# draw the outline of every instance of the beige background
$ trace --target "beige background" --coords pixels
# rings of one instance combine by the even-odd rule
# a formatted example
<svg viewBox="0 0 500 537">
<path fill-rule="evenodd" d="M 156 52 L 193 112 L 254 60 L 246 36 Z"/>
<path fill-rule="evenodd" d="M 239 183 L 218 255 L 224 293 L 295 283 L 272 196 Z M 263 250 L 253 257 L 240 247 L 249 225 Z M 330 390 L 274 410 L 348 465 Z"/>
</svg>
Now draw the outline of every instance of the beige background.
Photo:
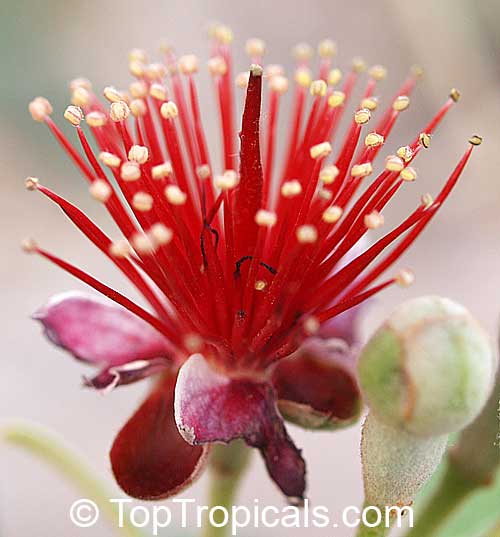
<svg viewBox="0 0 500 537">
<path fill-rule="evenodd" d="M 494 27 L 500 13 L 496 0 L 454 0 L 407 2 L 393 0 L 365 1 L 272 1 L 186 0 L 134 2 L 114 0 L 3 2 L 0 35 L 2 53 L 0 146 L 2 178 L 0 183 L 2 254 L 0 269 L 2 346 L 0 388 L 1 419 L 21 418 L 37 422 L 59 432 L 69 444 L 76 446 L 109 485 L 114 495 L 120 497 L 108 473 L 107 450 L 116 431 L 129 415 L 147 387 L 144 383 L 103 397 L 79 387 L 79 377 L 84 369 L 45 341 L 28 315 L 53 293 L 78 287 L 71 279 L 41 260 L 21 255 L 17 244 L 25 236 L 34 235 L 44 244 L 116 285 L 123 284 L 110 265 L 92 251 L 51 204 L 23 190 L 23 177 L 33 174 L 83 206 L 101 222 L 101 210 L 89 201 L 84 183 L 42 126 L 32 123 L 25 108 L 31 97 L 42 94 L 52 99 L 59 119 L 67 99 L 66 81 L 81 74 L 92 79 L 98 89 L 111 83 L 121 86 L 127 83 L 126 52 L 135 45 L 153 52 L 164 35 L 183 53 L 193 52 L 207 59 L 206 22 L 220 18 L 235 29 L 236 64 L 243 70 L 248 62 L 242 51 L 244 39 L 256 35 L 268 41 L 268 61 L 291 67 L 289 48 L 300 39 L 315 43 L 322 37 L 332 37 L 339 43 L 339 66 L 347 66 L 352 55 L 363 55 L 369 63 L 384 63 L 390 70 L 381 92 L 390 96 L 412 63 L 421 63 L 428 73 L 418 88 L 410 110 L 404 116 L 389 147 L 395 147 L 411 138 L 444 100 L 451 85 L 463 90 L 463 99 L 439 131 L 430 150 L 418 162 L 419 177 L 388 210 L 387 222 L 395 222 L 412 208 L 421 192 L 435 192 L 464 150 L 468 136 L 477 131 L 485 136 L 453 197 L 404 262 L 416 271 L 417 282 L 409 291 L 390 290 L 374 304 L 366 321 L 367 334 L 402 299 L 430 292 L 446 295 L 466 304 L 493 335 L 497 323 L 500 281 L 499 236 L 499 180 L 498 29 Z M 68 506 L 80 495 L 72 487 L 34 459 L 2 446 L 0 461 L 0 533 L 3 537 L 110 536 L 114 532 L 103 522 L 88 530 L 76 530 L 67 519 Z M 358 428 L 333 435 L 290 429 L 299 446 L 303 447 L 309 466 L 310 499 L 338 514 L 344 506 L 360 503 L 362 497 L 358 451 Z M 283 504 L 256 456 L 240 501 Z M 214 103 L 206 74 L 201 76 L 204 121 L 212 137 L 212 147 L 217 146 Z M 206 483 L 202 480 L 184 495 L 202 500 Z M 350 531 L 313 530 L 315 534 L 349 536 Z M 305 534 L 308 530 L 275 530 L 274 535 Z"/>
</svg>

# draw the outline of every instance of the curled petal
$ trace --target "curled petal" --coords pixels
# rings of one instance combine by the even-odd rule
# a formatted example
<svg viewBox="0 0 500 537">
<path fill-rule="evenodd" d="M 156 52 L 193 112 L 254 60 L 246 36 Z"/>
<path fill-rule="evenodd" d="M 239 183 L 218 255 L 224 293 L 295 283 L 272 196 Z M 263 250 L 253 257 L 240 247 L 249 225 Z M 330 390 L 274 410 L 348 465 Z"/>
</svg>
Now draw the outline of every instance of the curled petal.
<svg viewBox="0 0 500 537">
<path fill-rule="evenodd" d="M 175 423 L 173 405 L 175 374 L 172 372 L 164 375 L 144 402 L 117 435 L 110 452 L 111 465 L 116 481 L 129 496 L 144 500 L 153 500 L 162 499 L 176 494 L 188 486 L 198 477 L 205 465 L 209 448 L 187 444 L 179 433 Z"/>
<path fill-rule="evenodd" d="M 260 450 L 264 459 L 269 473 L 278 486 L 290 500 L 298 502 L 303 499 L 305 487 L 305 463 L 300 454 L 288 435 L 276 407 L 274 390 L 270 384 L 246 378 L 230 378 L 212 369 L 202 356 L 198 354 L 190 357 L 180 370 L 175 391 L 175 416 L 178 428 L 186 441 L 193 445 L 215 442 L 229 442 L 237 438 L 243 438 L 247 444 Z"/>
<path fill-rule="evenodd" d="M 41 322 L 46 336 L 55 344 L 70 352 L 78 359 L 107 369 L 126 364 L 132 361 L 145 360 L 166 356 L 169 348 L 167 340 L 149 325 L 123 308 L 88 294 L 76 292 L 57 294 L 44 306 L 34 313 L 33 318 Z"/>
<path fill-rule="evenodd" d="M 278 395 L 278 406 L 283 416 L 290 421 L 307 428 L 322 429 L 332 429 L 349 425 L 358 419 L 362 407 L 361 398 L 355 374 L 355 357 L 352 349 L 341 340 L 336 339 L 324 340 L 320 338 L 309 338 L 299 350 L 288 358 L 280 361 L 274 369 L 272 379 Z"/>
<path fill-rule="evenodd" d="M 103 369 L 96 375 L 89 378 L 84 376 L 84 385 L 102 391 L 109 391 L 118 386 L 129 384 L 159 373 L 171 367 L 171 363 L 169 359 L 165 358 L 154 358 L 149 360 L 138 360 L 122 365 Z"/>
</svg>

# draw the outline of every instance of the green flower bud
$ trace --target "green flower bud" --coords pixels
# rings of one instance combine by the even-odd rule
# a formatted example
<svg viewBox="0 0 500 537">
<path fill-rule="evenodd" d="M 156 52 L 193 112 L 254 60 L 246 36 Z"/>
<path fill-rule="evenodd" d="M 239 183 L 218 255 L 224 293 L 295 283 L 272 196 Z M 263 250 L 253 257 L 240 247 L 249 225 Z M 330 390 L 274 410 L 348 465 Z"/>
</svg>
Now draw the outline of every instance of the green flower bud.
<svg viewBox="0 0 500 537">
<path fill-rule="evenodd" d="M 479 414 L 492 389 L 497 363 L 487 335 L 464 307 L 448 299 L 432 296 L 411 300 L 399 306 L 389 318 L 377 331 L 362 351 L 359 363 L 360 384 L 371 410 L 380 420 L 397 429 L 421 437 L 437 436 L 461 430 Z"/>
</svg>

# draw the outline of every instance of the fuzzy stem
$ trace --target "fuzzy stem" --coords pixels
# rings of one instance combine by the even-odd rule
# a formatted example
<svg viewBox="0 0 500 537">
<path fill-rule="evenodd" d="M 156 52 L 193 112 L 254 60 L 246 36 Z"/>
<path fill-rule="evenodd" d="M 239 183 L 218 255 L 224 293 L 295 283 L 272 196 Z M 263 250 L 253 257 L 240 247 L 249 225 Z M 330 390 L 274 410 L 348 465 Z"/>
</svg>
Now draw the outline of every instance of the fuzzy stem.
<svg viewBox="0 0 500 537">
<path fill-rule="evenodd" d="M 379 526 L 373 527 L 368 527 L 362 521 L 357 531 L 356 537 L 384 537 L 388 536 L 391 529 L 390 527 L 386 527 L 384 519 Z M 375 510 L 367 510 L 366 513 L 367 522 L 371 524 L 376 522 L 377 516 Z M 362 509 L 364 509 L 369 505 L 365 502 Z M 384 509 L 381 509 L 383 514 Z"/>
<path fill-rule="evenodd" d="M 56 437 L 40 428 L 27 424 L 14 424 L 3 428 L 0 433 L 0 438 L 7 443 L 23 449 L 48 464 L 75 485 L 85 497 L 94 501 L 98 506 L 100 511 L 106 516 L 112 527 L 122 535 L 129 537 L 144 537 L 143 533 L 129 523 L 127 515 L 123 517 L 123 527 L 118 527 L 119 515 L 118 507 L 110 502 L 110 495 L 99 479 L 95 477 L 82 460 L 67 448 L 62 446 Z"/>
<path fill-rule="evenodd" d="M 479 485 L 464 476 L 453 462 L 449 461 L 443 478 L 439 485 L 438 489 L 418 517 L 414 526 L 406 535 L 406 537 L 432 537 L 437 535 L 439 531 L 449 519 L 462 505 L 464 501 Z"/>
<path fill-rule="evenodd" d="M 220 506 L 225 507 L 230 513 L 241 478 L 249 462 L 250 450 L 242 440 L 236 440 L 227 445 L 218 445 L 214 446 L 211 456 L 210 463 L 210 478 L 209 503 L 209 507 Z M 225 535 L 229 525 L 222 527 L 213 526 L 207 519 L 203 529 L 203 537 L 221 537 Z M 219 523 L 222 518 L 222 513 L 218 510 L 214 515 L 214 522 Z"/>
</svg>

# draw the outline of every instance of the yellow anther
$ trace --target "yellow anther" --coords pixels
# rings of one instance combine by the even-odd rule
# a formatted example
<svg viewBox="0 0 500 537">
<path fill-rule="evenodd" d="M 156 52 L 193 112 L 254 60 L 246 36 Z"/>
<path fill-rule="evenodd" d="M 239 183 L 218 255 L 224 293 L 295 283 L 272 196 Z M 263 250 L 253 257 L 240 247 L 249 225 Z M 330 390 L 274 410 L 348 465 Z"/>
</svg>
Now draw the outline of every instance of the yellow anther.
<svg viewBox="0 0 500 537">
<path fill-rule="evenodd" d="M 324 211 L 322 215 L 322 219 L 325 223 L 332 224 L 336 222 L 342 217 L 343 211 L 341 207 L 337 206 L 333 206 L 329 207 Z"/>
<path fill-rule="evenodd" d="M 322 143 L 315 145 L 310 148 L 310 156 L 314 159 L 323 158 L 329 155 L 332 151 L 332 147 L 330 143 L 328 142 L 322 142 Z"/>
<path fill-rule="evenodd" d="M 325 184 L 329 184 L 333 183 L 333 182 L 339 174 L 339 169 L 334 165 L 329 165 L 325 167 L 320 171 L 319 179 Z"/>
<path fill-rule="evenodd" d="M 333 91 L 331 95 L 329 96 L 328 101 L 328 105 L 333 108 L 336 107 L 343 105 L 346 97 L 343 91 Z"/>
<path fill-rule="evenodd" d="M 383 144 L 384 142 L 384 137 L 376 132 L 373 132 L 368 134 L 365 138 L 365 146 L 368 147 L 377 147 Z"/>
</svg>

